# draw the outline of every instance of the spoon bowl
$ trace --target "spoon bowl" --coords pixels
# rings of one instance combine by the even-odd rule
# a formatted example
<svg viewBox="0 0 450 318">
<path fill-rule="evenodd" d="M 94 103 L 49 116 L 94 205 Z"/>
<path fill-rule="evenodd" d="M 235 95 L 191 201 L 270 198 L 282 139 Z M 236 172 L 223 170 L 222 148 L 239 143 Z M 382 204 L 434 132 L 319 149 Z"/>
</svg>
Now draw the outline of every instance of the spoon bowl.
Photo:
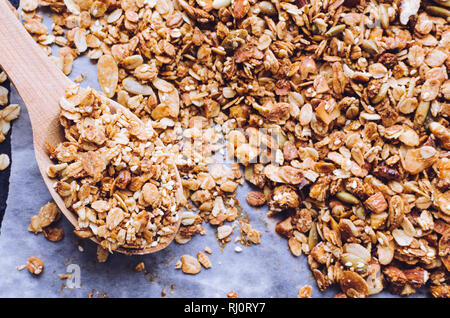
<svg viewBox="0 0 450 318">
<path fill-rule="evenodd" d="M 47 169 L 53 163 L 47 153 L 47 145 L 55 146 L 64 141 L 64 135 L 59 119 L 59 99 L 65 95 L 66 89 L 74 84 L 70 79 L 63 74 L 34 41 L 21 24 L 5 0 L 0 0 L 0 65 L 16 88 L 28 111 L 33 131 L 33 140 L 36 160 L 43 179 L 54 201 L 60 210 L 75 228 L 78 228 L 78 221 L 76 215 L 68 209 L 54 187 L 55 180 L 48 178 Z M 161 243 L 155 246 L 141 249 L 119 248 L 114 251 L 129 255 L 154 253 L 167 247 L 173 240 L 180 225 L 183 206 L 179 201 L 178 212 L 178 219 L 176 225 L 176 230 Z M 108 99 L 111 111 L 114 112 L 120 109 L 127 116 L 140 123 L 140 119 L 123 106 L 112 100 Z M 184 198 L 180 177 L 175 163 L 171 169 L 175 169 L 178 182 L 178 198 Z M 162 140 L 157 139 L 156 144 L 163 147 Z M 91 238 L 94 242 L 99 243 L 95 238 Z"/>
</svg>

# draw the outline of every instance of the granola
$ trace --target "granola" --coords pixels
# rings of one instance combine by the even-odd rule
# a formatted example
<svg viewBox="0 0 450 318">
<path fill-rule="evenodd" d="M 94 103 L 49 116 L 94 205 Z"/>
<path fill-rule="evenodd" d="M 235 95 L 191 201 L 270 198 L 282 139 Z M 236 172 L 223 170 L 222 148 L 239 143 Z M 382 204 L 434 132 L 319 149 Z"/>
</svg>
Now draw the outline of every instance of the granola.
<svg viewBox="0 0 450 318">
<path fill-rule="evenodd" d="M 152 124 L 164 143 L 172 148 L 182 178 L 185 196 L 190 199 L 176 241 L 185 244 L 193 235 L 204 232 L 203 221 L 218 226 L 218 238 L 228 239 L 233 227 L 224 223 L 236 221 L 242 214 L 234 193 L 244 178 L 261 191 L 247 196 L 251 205 L 268 204 L 269 214 L 283 217 L 274 230 L 288 239 L 288 245 L 293 255 L 307 254 L 308 263 L 321 291 L 336 283 L 343 290 L 336 297 L 365 297 L 381 292 L 385 286 L 394 293 L 407 295 L 426 284 L 434 297 L 448 297 L 450 285 L 448 239 L 450 217 L 449 202 L 449 113 L 450 81 L 448 77 L 450 45 L 449 12 L 445 1 L 370 1 L 366 0 L 294 1 L 193 1 L 132 0 L 99 2 L 50 0 L 39 3 L 52 9 L 55 26 L 48 32 L 29 0 L 23 16 L 26 28 L 49 55 L 52 43 L 62 46 L 54 62 L 67 74 L 71 72 L 74 59 L 84 53 L 97 62 L 99 81 L 105 95 L 115 98 L 146 123 Z M 61 148 L 66 154 L 59 158 L 71 161 L 79 151 L 74 145 L 80 138 L 88 141 L 90 149 L 103 140 L 102 135 L 80 132 L 81 124 L 69 130 L 72 140 Z M 212 154 L 221 154 L 220 139 L 225 139 L 227 155 L 235 157 L 244 169 L 242 176 L 237 166 L 211 165 Z M 184 259 L 186 271 L 201 270 L 196 258 Z M 124 224 L 125 216 L 115 209 L 109 224 Z M 53 175 L 69 167 L 70 161 L 53 166 Z M 94 214 L 103 220 L 105 206 L 100 201 Z M 86 167 L 93 179 L 101 177 L 95 165 Z M 59 189 L 72 201 L 72 186 Z M 126 173 L 117 177 L 118 185 L 127 184 L 128 177 Z M 82 169 L 72 165 L 69 171 L 76 175 Z M 89 236 L 91 229 L 87 226 L 78 233 Z M 104 182 L 103 191 L 109 192 L 110 182 Z M 77 112 L 64 110 L 67 115 L 76 117 Z M 138 203 L 154 204 L 143 197 Z"/>
</svg>

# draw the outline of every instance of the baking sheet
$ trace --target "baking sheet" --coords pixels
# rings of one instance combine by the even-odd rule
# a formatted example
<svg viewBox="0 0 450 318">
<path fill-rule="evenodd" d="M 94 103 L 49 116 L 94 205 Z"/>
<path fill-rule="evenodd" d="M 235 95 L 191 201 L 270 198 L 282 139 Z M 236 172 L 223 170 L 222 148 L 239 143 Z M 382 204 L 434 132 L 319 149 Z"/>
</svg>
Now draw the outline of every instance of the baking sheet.
<svg viewBox="0 0 450 318">
<path fill-rule="evenodd" d="M 73 234 L 73 226 L 62 217 L 57 226 L 64 228 L 65 237 L 62 241 L 55 243 L 46 240 L 42 234 L 35 235 L 27 231 L 30 219 L 33 215 L 37 214 L 40 207 L 52 199 L 41 178 L 34 156 L 32 141 L 32 133 L 28 115 L 17 92 L 13 89 L 10 103 L 19 103 L 22 107 L 22 114 L 14 124 L 12 134 L 12 162 L 9 197 L 0 236 L 0 297 L 86 297 L 90 294 L 96 297 L 226 297 L 228 292 L 235 291 L 239 297 L 296 297 L 300 287 L 310 284 L 313 288 L 313 297 L 332 297 L 338 292 L 337 288 L 331 287 L 324 293 L 320 293 L 308 268 L 306 257 L 293 257 L 288 249 L 287 240 L 278 236 L 274 230 L 277 219 L 270 219 L 266 217 L 267 208 L 253 208 L 247 205 L 245 195 L 249 190 L 249 185 L 239 187 L 238 194 L 244 213 L 248 215 L 250 222 L 255 229 L 262 231 L 261 244 L 246 247 L 234 242 L 234 238 L 240 234 L 238 227 L 232 237 L 232 241 L 222 251 L 214 236 L 215 228 L 205 224 L 207 232 L 204 236 L 197 235 L 186 245 L 171 244 L 168 248 L 155 254 L 143 256 L 127 256 L 116 253 L 110 256 L 106 263 L 96 263 L 96 245 L 89 240 L 81 241 Z M 203 251 L 207 245 L 214 252 L 209 256 L 212 263 L 212 269 L 203 269 L 198 275 L 187 275 L 175 269 L 175 264 L 183 254 L 196 255 L 198 251 Z M 75 61 L 71 79 L 83 73 L 87 78 L 81 85 L 99 89 L 96 77 L 96 67 L 87 58 Z M 20 271 L 15 268 L 25 263 L 29 256 L 38 256 L 44 261 L 45 267 L 43 273 L 37 277 L 32 276 L 26 269 Z M 72 280 L 59 279 L 59 274 L 65 274 L 74 267 L 79 267 L 81 284 L 72 288 L 67 286 Z M 149 273 L 135 272 L 134 267 L 142 260 Z M 234 252 L 234 246 L 239 246 L 244 250 L 240 253 Z M 413 297 L 423 297 L 427 293 L 423 290 Z M 390 293 L 382 293 L 374 297 L 390 297 Z"/>
</svg>

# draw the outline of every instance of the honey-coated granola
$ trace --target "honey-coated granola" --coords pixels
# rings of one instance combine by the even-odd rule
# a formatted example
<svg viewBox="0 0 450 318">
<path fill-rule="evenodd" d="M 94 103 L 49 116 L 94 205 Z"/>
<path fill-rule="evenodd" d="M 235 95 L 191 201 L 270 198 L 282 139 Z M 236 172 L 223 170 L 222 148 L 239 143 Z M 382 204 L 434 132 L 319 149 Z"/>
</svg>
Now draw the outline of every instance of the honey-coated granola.
<svg viewBox="0 0 450 318">
<path fill-rule="evenodd" d="M 305 254 L 320 291 L 336 283 L 343 291 L 336 297 L 367 297 L 388 288 L 393 293 L 408 295 L 427 284 L 433 297 L 450 297 L 450 158 L 449 100 L 450 4 L 448 0 L 379 0 L 277 0 L 267 1 L 245 0 L 107 0 L 26 0 L 22 15 L 25 27 L 48 54 L 53 43 L 61 47 L 54 60 L 66 74 L 70 74 L 74 59 L 83 54 L 97 62 L 99 83 L 105 96 L 114 98 L 145 122 L 151 122 L 163 141 L 173 151 L 182 178 L 185 196 L 194 204 L 184 215 L 177 242 L 186 244 L 192 235 L 204 232 L 202 221 L 219 226 L 218 235 L 226 240 L 233 228 L 224 222 L 237 220 L 241 214 L 234 192 L 243 178 L 260 190 L 249 193 L 247 200 L 253 207 L 267 203 L 270 216 L 282 216 L 275 230 L 287 238 L 289 248 L 294 256 Z M 75 111 L 63 122 L 72 141 L 59 149 L 84 156 L 98 150 L 99 135 L 83 132 L 90 122 L 75 123 L 86 114 Z M 80 203 L 87 213 L 81 223 L 88 227 L 92 224 L 100 235 L 106 212 Z M 217 163 L 209 168 L 211 156 L 204 154 L 223 154 L 224 149 L 244 167 L 244 174 L 236 165 L 229 168 Z M 36 13 L 37 3 L 52 9 L 54 26 L 49 31 Z M 113 182 L 119 169 L 92 169 L 87 184 L 106 176 Z M 83 185 L 75 182 L 73 186 L 67 181 L 61 189 L 69 203 Z M 195 273 L 202 268 L 193 256 L 182 258 L 184 272 Z M 109 230 L 104 244 L 116 246 L 120 235 Z M 136 200 L 129 190 L 118 190 L 124 203 Z M 102 198 L 102 190 L 86 190 L 97 199 Z M 87 143 L 81 150 L 77 142 L 88 137 Z M 124 230 L 126 214 L 117 229 Z M 220 139 L 228 141 L 225 148 L 219 146 Z M 112 198 L 113 204 L 120 206 L 121 200 Z M 106 124 L 108 133 L 117 129 Z M 197 141 L 187 144 L 186 137 Z M 299 294 L 309 296 L 309 289 Z"/>
</svg>

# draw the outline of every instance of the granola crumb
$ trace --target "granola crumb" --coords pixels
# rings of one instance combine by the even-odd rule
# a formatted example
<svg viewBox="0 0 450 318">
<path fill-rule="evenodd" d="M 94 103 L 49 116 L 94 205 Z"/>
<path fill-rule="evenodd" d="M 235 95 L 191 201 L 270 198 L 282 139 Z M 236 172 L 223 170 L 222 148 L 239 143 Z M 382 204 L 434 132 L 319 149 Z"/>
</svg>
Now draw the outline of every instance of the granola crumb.
<svg viewBox="0 0 450 318">
<path fill-rule="evenodd" d="M 145 270 L 145 263 L 143 262 L 141 262 L 137 264 L 134 269 L 135 269 L 136 272 L 141 272 Z"/>
</svg>

